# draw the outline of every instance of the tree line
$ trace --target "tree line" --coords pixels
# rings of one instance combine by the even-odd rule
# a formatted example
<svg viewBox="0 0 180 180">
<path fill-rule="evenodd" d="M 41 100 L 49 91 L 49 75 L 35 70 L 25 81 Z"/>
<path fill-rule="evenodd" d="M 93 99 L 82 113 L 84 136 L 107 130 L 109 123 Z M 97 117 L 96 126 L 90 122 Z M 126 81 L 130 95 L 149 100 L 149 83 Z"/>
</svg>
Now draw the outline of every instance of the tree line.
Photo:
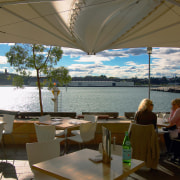
<svg viewBox="0 0 180 180">
<path fill-rule="evenodd" d="M 100 76 L 94 76 L 76 77 L 72 77 L 71 80 L 74 81 L 113 81 L 118 82 L 123 81 L 134 82 L 135 85 L 147 85 L 149 81 L 147 78 L 139 78 L 135 77 L 131 78 L 126 78 L 108 77 L 104 76 L 106 75 L 102 75 Z M 159 85 L 176 84 L 180 84 L 180 77 L 176 77 L 178 76 L 170 78 L 164 77 L 151 77 L 151 84 L 154 85 Z M 0 73 L 0 85 L 16 85 L 16 83 L 14 81 L 14 77 L 18 75 L 15 74 L 13 74 L 7 73 L 8 74 L 2 73 Z M 24 84 L 25 85 L 32 85 L 30 86 L 36 85 L 37 80 L 36 77 L 32 76 L 22 76 Z M 41 77 L 41 84 L 43 84 L 43 86 L 48 86 L 48 84 L 46 82 L 48 81 L 47 77 Z M 57 86 L 62 86 L 66 84 L 61 85 L 63 84 L 58 83 L 58 81 L 54 80 L 57 84 Z"/>
<path fill-rule="evenodd" d="M 111 77 L 107 77 L 104 75 L 100 75 L 102 76 L 93 76 L 77 77 L 72 77 L 72 81 L 113 81 L 118 82 L 123 81 L 134 82 L 135 85 L 147 85 L 149 82 L 150 81 L 146 78 L 139 78 L 135 77 L 131 78 L 125 78 Z M 174 83 L 178 84 L 179 83 L 180 85 L 180 77 L 175 76 L 175 77 L 170 78 L 164 77 L 151 77 L 151 84 L 154 85 L 166 85 L 170 83 Z"/>
</svg>

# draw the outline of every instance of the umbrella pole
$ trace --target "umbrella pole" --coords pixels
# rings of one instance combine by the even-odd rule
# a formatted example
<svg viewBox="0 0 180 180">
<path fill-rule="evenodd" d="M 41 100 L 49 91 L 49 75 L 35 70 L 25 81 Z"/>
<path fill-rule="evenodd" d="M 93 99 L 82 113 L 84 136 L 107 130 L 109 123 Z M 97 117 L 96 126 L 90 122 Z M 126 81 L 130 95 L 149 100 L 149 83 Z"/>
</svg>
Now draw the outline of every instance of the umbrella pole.
<svg viewBox="0 0 180 180">
<path fill-rule="evenodd" d="M 148 97 L 150 100 L 150 56 L 151 54 L 149 52 L 149 84 Z"/>
<path fill-rule="evenodd" d="M 149 85 L 148 93 L 148 97 L 150 100 L 150 56 L 152 53 L 152 47 L 147 47 L 147 52 L 149 56 L 149 83 L 148 87 Z"/>
</svg>

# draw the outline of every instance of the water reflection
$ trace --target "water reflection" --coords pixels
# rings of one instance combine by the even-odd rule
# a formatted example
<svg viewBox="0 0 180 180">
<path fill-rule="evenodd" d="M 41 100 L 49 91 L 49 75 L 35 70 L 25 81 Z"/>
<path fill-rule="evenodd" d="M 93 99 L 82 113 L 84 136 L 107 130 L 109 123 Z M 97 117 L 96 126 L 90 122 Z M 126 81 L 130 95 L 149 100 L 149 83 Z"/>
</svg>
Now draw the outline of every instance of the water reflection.
<svg viewBox="0 0 180 180">
<path fill-rule="evenodd" d="M 148 88 L 115 87 L 68 87 L 67 92 L 66 93 L 66 89 L 63 87 L 60 88 L 61 92 L 61 100 L 59 101 L 61 105 L 61 111 L 77 112 L 78 115 L 83 111 L 92 111 L 111 112 L 109 111 L 115 112 L 119 112 L 120 115 L 124 115 L 124 112 L 133 112 L 137 110 L 139 103 L 142 99 L 147 97 L 148 93 Z M 0 87 L 0 109 L 14 110 L 23 111 L 39 111 L 39 99 L 37 87 L 26 87 L 23 89 L 17 89 L 13 87 Z M 151 96 L 154 103 L 154 111 L 160 111 L 165 112 L 170 110 L 170 102 L 174 99 L 179 97 L 179 93 L 169 93 L 164 92 L 152 91 Z M 47 89 L 48 88 L 43 88 L 42 91 L 44 111 L 53 111 L 53 103 L 51 99 L 53 97 L 52 92 Z"/>
</svg>

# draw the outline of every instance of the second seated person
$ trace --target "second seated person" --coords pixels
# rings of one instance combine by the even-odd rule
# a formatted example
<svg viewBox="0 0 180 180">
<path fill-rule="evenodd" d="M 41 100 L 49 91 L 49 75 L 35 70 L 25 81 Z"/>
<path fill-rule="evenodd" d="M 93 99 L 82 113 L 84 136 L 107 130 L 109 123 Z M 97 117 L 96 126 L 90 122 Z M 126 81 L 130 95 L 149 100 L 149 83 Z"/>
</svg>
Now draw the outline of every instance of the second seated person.
<svg viewBox="0 0 180 180">
<path fill-rule="evenodd" d="M 135 117 L 135 121 L 137 124 L 146 125 L 153 124 L 155 129 L 156 129 L 157 123 L 157 118 L 156 114 L 152 112 L 153 108 L 153 102 L 149 99 L 143 99 L 140 103 L 138 108 L 138 112 L 137 110 Z"/>
</svg>

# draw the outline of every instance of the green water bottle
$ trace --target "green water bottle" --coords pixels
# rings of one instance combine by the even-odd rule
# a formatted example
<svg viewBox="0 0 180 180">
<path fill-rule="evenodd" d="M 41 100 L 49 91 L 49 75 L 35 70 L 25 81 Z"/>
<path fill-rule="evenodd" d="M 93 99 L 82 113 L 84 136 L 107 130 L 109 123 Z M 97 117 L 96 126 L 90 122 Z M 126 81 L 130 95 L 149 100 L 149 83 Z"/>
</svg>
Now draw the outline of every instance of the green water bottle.
<svg viewBox="0 0 180 180">
<path fill-rule="evenodd" d="M 128 134 L 128 132 L 125 132 L 125 136 L 123 142 L 122 148 L 123 152 L 123 163 L 127 163 L 130 164 L 131 162 L 131 149 L 132 151 L 130 140 Z"/>
</svg>

